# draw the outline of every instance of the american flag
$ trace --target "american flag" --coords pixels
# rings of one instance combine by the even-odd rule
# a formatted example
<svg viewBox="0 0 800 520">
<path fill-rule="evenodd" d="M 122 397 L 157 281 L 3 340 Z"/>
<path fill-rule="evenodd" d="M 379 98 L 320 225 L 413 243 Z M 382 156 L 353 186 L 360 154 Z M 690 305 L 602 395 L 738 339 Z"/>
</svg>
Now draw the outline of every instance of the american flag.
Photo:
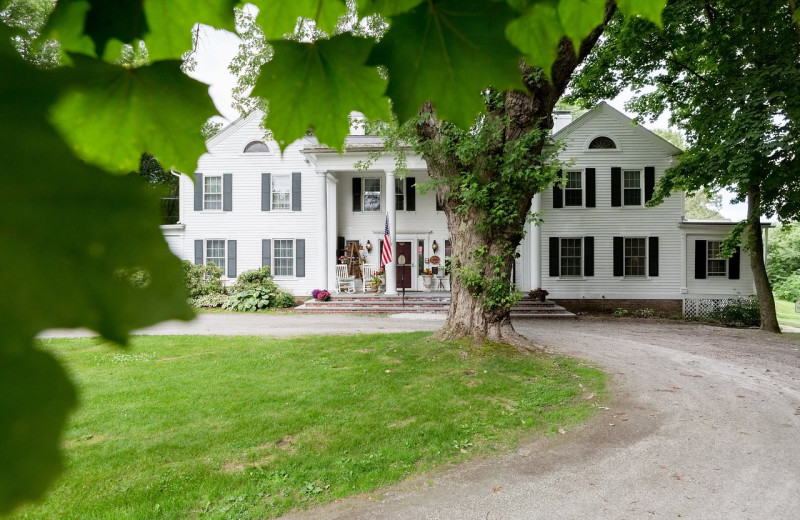
<svg viewBox="0 0 800 520">
<path fill-rule="evenodd" d="M 381 265 L 385 265 L 391 263 L 393 257 L 391 241 L 390 235 L 388 214 L 387 212 L 385 219 L 385 227 L 383 243 L 383 247 L 381 257 Z"/>
</svg>

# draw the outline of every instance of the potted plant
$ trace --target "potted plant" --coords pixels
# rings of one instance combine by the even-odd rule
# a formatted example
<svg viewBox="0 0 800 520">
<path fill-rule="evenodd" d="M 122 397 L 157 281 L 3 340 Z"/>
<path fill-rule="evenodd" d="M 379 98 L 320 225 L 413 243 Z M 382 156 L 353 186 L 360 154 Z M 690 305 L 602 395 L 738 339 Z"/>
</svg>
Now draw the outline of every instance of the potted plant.
<svg viewBox="0 0 800 520">
<path fill-rule="evenodd" d="M 422 276 L 423 280 L 423 285 L 425 289 L 429 291 L 431 289 L 433 280 L 433 273 L 430 268 L 426 268 L 423 272 Z"/>
<path fill-rule="evenodd" d="M 530 291 L 529 296 L 534 299 L 541 302 L 545 302 L 546 296 L 550 293 L 546 290 L 541 288 L 537 288 Z"/>
</svg>

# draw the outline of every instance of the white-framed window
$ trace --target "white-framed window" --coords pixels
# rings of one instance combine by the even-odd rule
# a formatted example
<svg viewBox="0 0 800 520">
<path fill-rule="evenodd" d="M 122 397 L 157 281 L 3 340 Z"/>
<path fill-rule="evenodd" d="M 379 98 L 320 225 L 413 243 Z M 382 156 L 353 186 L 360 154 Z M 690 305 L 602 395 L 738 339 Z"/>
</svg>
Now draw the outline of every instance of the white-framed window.
<svg viewBox="0 0 800 520">
<path fill-rule="evenodd" d="M 226 240 L 220 239 L 208 239 L 205 243 L 205 265 L 213 265 L 222 269 L 224 274 L 226 271 Z"/>
<path fill-rule="evenodd" d="M 223 195 L 223 181 L 222 176 L 203 176 L 203 210 L 223 210 L 223 203 L 222 199 Z"/>
<path fill-rule="evenodd" d="M 269 153 L 270 150 L 267 144 L 262 141 L 252 141 L 245 146 L 243 153 Z"/>
<path fill-rule="evenodd" d="M 624 238 L 624 276 L 646 276 L 646 260 L 647 242 L 646 238 Z"/>
<path fill-rule="evenodd" d="M 292 181 L 290 175 L 271 175 L 271 206 L 272 210 L 291 210 L 291 193 Z"/>
<path fill-rule="evenodd" d="M 623 206 L 642 206 L 642 185 L 641 170 L 623 170 Z"/>
<path fill-rule="evenodd" d="M 293 277 L 295 274 L 295 241 L 292 239 L 273 239 L 272 271 L 273 277 Z"/>
<path fill-rule="evenodd" d="M 567 171 L 565 175 L 564 194 L 564 207 L 578 207 L 583 206 L 583 188 L 582 171 Z"/>
<path fill-rule="evenodd" d="M 560 272 L 561 276 L 582 276 L 582 238 L 560 238 Z"/>
<path fill-rule="evenodd" d="M 395 187 L 396 209 L 397 211 L 401 211 L 405 210 L 405 179 L 401 178 L 395 178 Z"/>
<path fill-rule="evenodd" d="M 707 277 L 727 277 L 727 260 L 723 258 L 720 258 L 721 241 L 707 241 Z"/>
<path fill-rule="evenodd" d="M 605 136 L 598 136 L 591 140 L 588 146 L 588 149 L 593 150 L 602 150 L 617 149 L 617 146 L 614 140 L 609 137 Z"/>
<path fill-rule="evenodd" d="M 368 212 L 376 212 L 381 211 L 381 182 L 380 178 L 363 178 L 363 211 Z"/>
</svg>

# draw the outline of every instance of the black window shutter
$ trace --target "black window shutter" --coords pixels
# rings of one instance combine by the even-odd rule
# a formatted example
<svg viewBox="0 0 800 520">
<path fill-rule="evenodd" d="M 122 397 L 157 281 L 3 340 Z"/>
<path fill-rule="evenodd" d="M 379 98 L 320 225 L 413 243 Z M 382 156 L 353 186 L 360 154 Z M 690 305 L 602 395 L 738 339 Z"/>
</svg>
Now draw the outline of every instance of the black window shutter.
<svg viewBox="0 0 800 520">
<path fill-rule="evenodd" d="M 236 240 L 228 240 L 227 243 L 227 278 L 235 278 L 237 275 L 237 268 L 236 264 L 237 260 L 237 244 Z"/>
<path fill-rule="evenodd" d="M 262 267 L 266 266 L 271 268 L 271 239 L 262 239 Z"/>
<path fill-rule="evenodd" d="M 594 237 L 587 236 L 583 238 L 584 244 L 584 276 L 594 276 Z"/>
<path fill-rule="evenodd" d="M 556 184 L 553 187 L 553 208 L 563 208 L 563 191 L 560 185 Z M 557 174 L 560 181 L 563 177 L 563 173 L 560 169 Z"/>
<path fill-rule="evenodd" d="M 586 207 L 595 207 L 596 203 L 596 192 L 595 188 L 596 178 L 596 172 L 595 168 L 586 168 L 585 172 L 586 194 Z"/>
<path fill-rule="evenodd" d="M 203 247 L 204 245 L 203 240 L 194 240 L 195 248 L 195 265 L 203 265 L 204 254 L 203 253 Z"/>
<path fill-rule="evenodd" d="M 301 172 L 292 172 L 292 211 L 301 211 Z"/>
<path fill-rule="evenodd" d="M 296 239 L 295 244 L 296 252 L 295 250 L 296 258 L 296 277 L 305 277 L 305 239 Z"/>
<path fill-rule="evenodd" d="M 262 173 L 261 198 L 261 211 L 270 211 L 271 207 L 271 173 Z"/>
<path fill-rule="evenodd" d="M 558 277 L 560 274 L 560 267 L 559 260 L 560 256 L 559 245 L 559 237 L 549 237 L 549 276 L 554 277 Z"/>
<path fill-rule="evenodd" d="M 335 259 L 338 263 L 338 257 L 345 254 L 346 244 L 346 240 L 344 236 L 337 236 L 337 249 L 335 252 Z"/>
<path fill-rule="evenodd" d="M 741 254 L 740 247 L 736 245 L 734 254 L 729 258 L 728 263 L 728 279 L 740 279 L 740 262 Z"/>
<path fill-rule="evenodd" d="M 415 187 L 415 177 L 406 177 L 405 181 L 406 185 L 406 211 L 415 211 L 415 194 L 416 196 Z"/>
<path fill-rule="evenodd" d="M 223 211 L 232 211 L 232 174 L 226 172 L 223 176 Z"/>
<path fill-rule="evenodd" d="M 194 173 L 194 211 L 203 211 L 203 173 Z"/>
<path fill-rule="evenodd" d="M 624 237 L 613 237 L 613 276 L 617 277 L 624 276 Z"/>
<path fill-rule="evenodd" d="M 611 167 L 611 207 L 621 207 L 622 182 L 622 172 L 620 167 Z"/>
<path fill-rule="evenodd" d="M 645 202 L 649 202 L 653 195 L 655 186 L 655 167 L 645 167 Z"/>
<path fill-rule="evenodd" d="M 651 277 L 655 277 L 659 276 L 659 241 L 658 237 L 648 237 L 648 275 Z"/>
<path fill-rule="evenodd" d="M 359 177 L 354 177 L 352 183 L 352 210 L 355 212 L 361 212 L 361 193 L 362 179 Z"/>
<path fill-rule="evenodd" d="M 379 240 L 379 251 L 378 260 L 379 266 L 384 265 L 382 264 L 383 252 L 383 246 L 384 242 L 381 238 L 381 240 Z"/>
<path fill-rule="evenodd" d="M 707 253 L 707 242 L 704 240 L 695 240 L 695 279 L 706 279 Z"/>
</svg>

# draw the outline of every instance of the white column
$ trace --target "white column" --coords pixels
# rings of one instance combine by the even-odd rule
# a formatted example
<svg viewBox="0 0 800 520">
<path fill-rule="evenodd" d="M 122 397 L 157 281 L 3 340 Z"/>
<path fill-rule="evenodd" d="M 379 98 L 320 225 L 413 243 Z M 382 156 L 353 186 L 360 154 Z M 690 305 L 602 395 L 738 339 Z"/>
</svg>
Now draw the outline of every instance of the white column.
<svg viewBox="0 0 800 520">
<path fill-rule="evenodd" d="M 688 237 L 686 231 L 681 231 L 681 247 L 680 251 L 681 257 L 681 294 L 688 294 L 687 277 L 687 264 L 688 260 L 687 255 L 687 243 Z"/>
<path fill-rule="evenodd" d="M 328 271 L 328 280 L 336 284 L 336 255 L 331 253 L 335 252 L 337 247 L 338 216 L 337 215 L 337 187 L 338 181 L 333 175 L 328 174 L 327 178 L 328 182 L 328 197 L 327 201 L 328 207 L 328 256 L 327 261 Z"/>
<path fill-rule="evenodd" d="M 317 232 L 318 234 L 316 242 L 319 246 L 318 269 L 319 270 L 318 279 L 320 288 L 328 288 L 328 266 L 329 262 L 328 253 L 328 237 L 327 190 L 327 171 L 321 170 L 317 170 L 317 188 L 318 192 L 317 197 L 318 201 L 317 214 Z"/>
<path fill-rule="evenodd" d="M 386 207 L 389 219 L 390 237 L 390 241 L 393 254 L 392 262 L 386 266 L 386 295 L 397 295 L 397 272 L 396 267 L 397 263 L 395 259 L 397 258 L 396 239 L 396 208 L 395 185 L 395 174 L 394 170 L 385 170 L 385 179 Z"/>
<path fill-rule="evenodd" d="M 531 289 L 542 288 L 542 270 L 541 247 L 542 238 L 541 231 L 541 226 L 531 222 L 530 242 L 531 248 Z M 542 206 L 541 193 L 537 193 L 533 199 L 531 211 L 537 216 L 541 212 Z"/>
</svg>

